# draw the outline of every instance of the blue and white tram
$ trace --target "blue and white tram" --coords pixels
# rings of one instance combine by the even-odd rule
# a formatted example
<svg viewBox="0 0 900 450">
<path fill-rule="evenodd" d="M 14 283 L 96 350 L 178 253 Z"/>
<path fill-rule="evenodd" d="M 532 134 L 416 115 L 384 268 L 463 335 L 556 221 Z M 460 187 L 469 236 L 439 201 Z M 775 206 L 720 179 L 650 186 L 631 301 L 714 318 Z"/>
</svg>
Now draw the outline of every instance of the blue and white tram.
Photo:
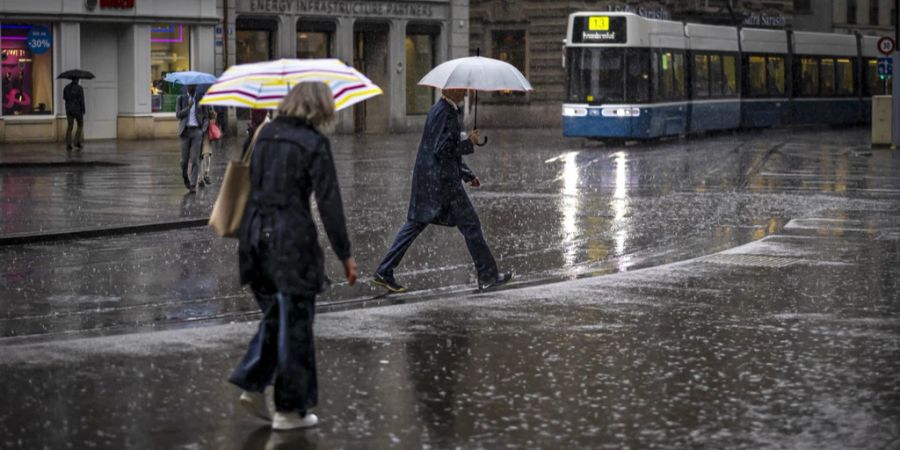
<svg viewBox="0 0 900 450">
<path fill-rule="evenodd" d="M 684 28 L 688 49 L 688 67 L 689 107 L 688 114 L 690 126 L 688 131 L 693 132 L 739 128 L 741 119 L 741 108 L 739 78 L 739 46 L 737 29 L 733 27 L 714 26 L 695 24 L 686 24 Z"/>
<path fill-rule="evenodd" d="M 685 61 L 686 42 L 683 25 L 675 22 L 646 19 L 630 13 L 573 13 L 569 18 L 565 56 L 567 68 L 567 97 L 563 107 L 563 132 L 565 136 L 621 138 L 639 139 L 685 133 L 688 127 Z"/>
<path fill-rule="evenodd" d="M 771 127 L 790 122 L 789 76 L 787 77 L 789 49 L 787 34 L 784 30 L 745 29 L 740 30 L 741 42 L 741 63 L 742 85 L 741 128 Z"/>
<path fill-rule="evenodd" d="M 714 26 L 647 19 L 630 13 L 578 12 L 569 16 L 564 63 L 567 74 L 566 98 L 561 112 L 564 136 L 624 139 L 642 139 L 719 129 L 754 128 L 796 124 L 850 124 L 868 121 L 871 113 L 871 96 L 882 94 L 889 88 L 876 74 L 876 37 Z"/>
<path fill-rule="evenodd" d="M 856 36 L 845 34 L 797 32 L 793 34 L 793 65 L 792 69 L 794 85 L 792 104 L 792 124 L 849 124 L 862 122 L 862 104 L 857 88 L 856 73 L 859 62 L 859 50 Z"/>
</svg>

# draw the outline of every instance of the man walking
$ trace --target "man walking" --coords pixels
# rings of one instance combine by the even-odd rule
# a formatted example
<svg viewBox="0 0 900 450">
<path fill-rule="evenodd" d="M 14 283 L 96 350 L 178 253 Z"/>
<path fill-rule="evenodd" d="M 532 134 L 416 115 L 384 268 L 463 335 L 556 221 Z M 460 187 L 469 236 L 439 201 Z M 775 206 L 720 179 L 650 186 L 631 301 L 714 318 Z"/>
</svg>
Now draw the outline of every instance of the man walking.
<svg viewBox="0 0 900 450">
<path fill-rule="evenodd" d="M 83 126 L 83 119 L 85 112 L 85 107 L 84 92 L 77 78 L 73 78 L 71 82 L 64 88 L 63 94 L 65 106 L 67 122 L 66 143 L 66 150 L 71 151 L 73 147 L 72 138 L 73 124 L 77 122 L 77 129 L 75 137 L 75 147 L 78 151 L 82 149 Z"/>
<path fill-rule="evenodd" d="M 463 155 L 474 153 L 474 144 L 478 139 L 478 133 L 475 129 L 468 138 L 462 138 L 460 125 L 461 113 L 459 107 L 466 95 L 466 89 L 444 89 L 440 100 L 433 106 L 428 114 L 414 169 L 407 222 L 399 231 L 394 243 L 388 251 L 375 273 L 372 283 L 385 288 L 392 292 L 404 292 L 407 288 L 397 283 L 393 272 L 414 240 L 430 224 L 457 227 L 463 235 L 477 272 L 479 289 L 487 289 L 501 285 L 511 280 L 512 273 L 499 273 L 496 263 L 484 238 L 477 214 L 469 199 L 462 182 L 466 182 L 475 187 L 481 186 L 480 180 L 462 160 Z"/>
<path fill-rule="evenodd" d="M 178 131 L 181 142 L 181 167 L 184 184 L 191 194 L 195 193 L 200 170 L 199 163 L 200 153 L 204 135 L 206 134 L 209 122 L 209 115 L 205 107 L 199 107 L 196 95 L 196 85 L 188 85 L 186 94 L 180 95 L 176 101 L 176 116 L 179 120 Z M 187 172 L 190 167 L 190 174 Z"/>
</svg>

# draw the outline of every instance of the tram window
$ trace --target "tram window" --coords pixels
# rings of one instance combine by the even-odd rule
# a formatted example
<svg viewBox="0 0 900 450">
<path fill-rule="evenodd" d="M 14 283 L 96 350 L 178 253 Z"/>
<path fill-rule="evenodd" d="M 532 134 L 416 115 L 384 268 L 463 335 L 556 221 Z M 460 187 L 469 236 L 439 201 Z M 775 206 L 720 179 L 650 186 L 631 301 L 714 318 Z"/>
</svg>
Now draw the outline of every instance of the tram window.
<svg viewBox="0 0 900 450">
<path fill-rule="evenodd" d="M 709 60 L 707 55 L 694 55 L 693 60 L 693 93 L 694 97 L 708 97 L 710 94 L 709 83 L 710 85 L 709 74 Z"/>
<path fill-rule="evenodd" d="M 800 93 L 804 96 L 814 96 L 818 94 L 819 78 L 819 70 L 817 58 L 805 57 L 801 58 L 800 81 Z"/>
<path fill-rule="evenodd" d="M 850 59 L 836 59 L 836 77 L 837 95 L 853 95 L 855 90 L 854 88 L 853 65 Z"/>
<path fill-rule="evenodd" d="M 732 55 L 725 55 L 722 60 L 723 64 L 724 81 L 724 94 L 728 96 L 735 95 L 737 92 L 737 81 L 736 58 Z"/>
<path fill-rule="evenodd" d="M 750 56 L 748 59 L 748 66 L 747 70 L 749 93 L 750 95 L 763 96 L 767 94 L 766 83 L 766 78 L 765 57 L 761 56 Z"/>
<path fill-rule="evenodd" d="M 618 48 L 571 48 L 569 52 L 569 58 L 571 62 L 569 76 L 569 95 L 570 101 L 594 103 L 609 102 L 620 102 L 625 100 L 624 89 L 623 50 Z"/>
<path fill-rule="evenodd" d="M 651 60 L 651 97 L 654 101 L 661 99 L 660 82 L 660 75 L 659 52 L 654 50 L 652 53 L 650 60 Z"/>
<path fill-rule="evenodd" d="M 659 76 L 659 87 L 660 99 L 667 100 L 673 99 L 675 95 L 674 87 L 673 66 L 673 54 L 670 52 L 664 52 L 660 54 L 660 60 L 658 76 Z"/>
<path fill-rule="evenodd" d="M 722 59 L 721 55 L 710 55 L 709 58 L 710 78 L 709 82 L 710 86 L 710 91 L 712 96 L 720 96 L 724 94 L 723 84 Z"/>
<path fill-rule="evenodd" d="M 769 83 L 769 94 L 775 96 L 783 96 L 785 93 L 785 75 L 784 58 L 779 56 L 769 56 L 767 59 L 767 76 Z"/>
<path fill-rule="evenodd" d="M 650 97 L 649 88 L 650 82 L 649 61 L 650 57 L 649 50 L 631 48 L 626 50 L 626 81 L 625 85 L 626 93 L 626 100 L 629 102 L 648 102 Z"/>
<path fill-rule="evenodd" d="M 820 93 L 822 96 L 835 95 L 835 74 L 834 59 L 828 58 L 822 58 L 821 63 L 820 72 L 821 76 Z"/>
<path fill-rule="evenodd" d="M 675 81 L 675 95 L 677 99 L 684 99 L 686 94 L 685 77 L 685 57 L 683 53 L 675 53 L 674 56 L 674 72 L 673 70 Z"/>
</svg>

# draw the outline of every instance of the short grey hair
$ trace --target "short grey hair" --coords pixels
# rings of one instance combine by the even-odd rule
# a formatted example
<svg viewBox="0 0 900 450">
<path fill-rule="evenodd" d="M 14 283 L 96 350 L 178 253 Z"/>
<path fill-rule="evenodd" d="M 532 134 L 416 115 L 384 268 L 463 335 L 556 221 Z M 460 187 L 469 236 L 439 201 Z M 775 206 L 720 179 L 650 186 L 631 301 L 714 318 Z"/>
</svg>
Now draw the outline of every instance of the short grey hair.
<svg viewBox="0 0 900 450">
<path fill-rule="evenodd" d="M 319 128 L 327 125 L 335 119 L 335 106 L 331 90 L 324 82 L 301 82 L 290 91 L 280 104 L 278 108 L 279 115 L 303 119 L 314 127 Z"/>
</svg>

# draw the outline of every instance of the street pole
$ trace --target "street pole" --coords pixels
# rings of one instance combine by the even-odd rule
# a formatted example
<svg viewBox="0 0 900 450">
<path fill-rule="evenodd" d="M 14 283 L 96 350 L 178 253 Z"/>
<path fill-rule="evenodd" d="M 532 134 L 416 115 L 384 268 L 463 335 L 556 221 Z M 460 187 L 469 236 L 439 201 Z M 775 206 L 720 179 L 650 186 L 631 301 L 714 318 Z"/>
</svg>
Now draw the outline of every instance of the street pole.
<svg viewBox="0 0 900 450">
<path fill-rule="evenodd" d="M 892 88 L 892 144 L 894 148 L 900 147 L 900 73 L 891 76 Z M 892 64 L 895 69 L 900 69 L 900 52 L 897 51 L 897 44 L 900 37 L 900 0 L 894 0 L 894 18 L 895 24 L 894 37 L 895 47 L 892 56 Z"/>
</svg>

